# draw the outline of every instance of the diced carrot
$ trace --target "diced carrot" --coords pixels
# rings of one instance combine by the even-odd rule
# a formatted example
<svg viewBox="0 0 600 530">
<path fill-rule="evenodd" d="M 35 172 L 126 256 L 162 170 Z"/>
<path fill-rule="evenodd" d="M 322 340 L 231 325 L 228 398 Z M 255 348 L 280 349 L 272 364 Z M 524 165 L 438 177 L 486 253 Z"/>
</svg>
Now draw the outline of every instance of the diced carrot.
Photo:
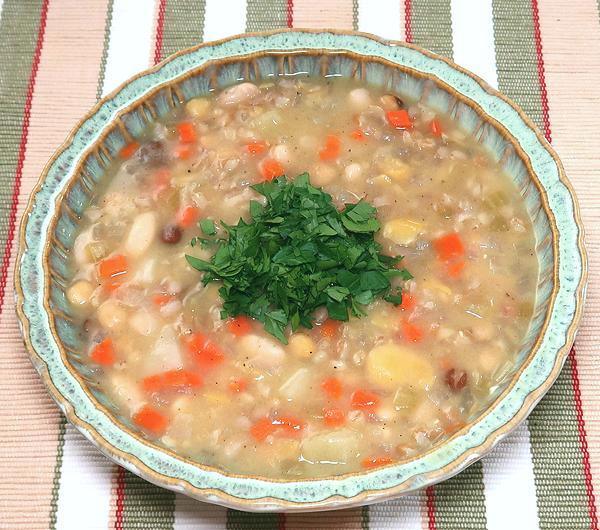
<svg viewBox="0 0 600 530">
<path fill-rule="evenodd" d="M 463 270 L 465 266 L 465 260 L 459 260 L 457 261 L 453 261 L 446 263 L 446 271 L 448 276 L 452 278 L 457 278 L 461 275 Z"/>
<path fill-rule="evenodd" d="M 266 142 L 262 141 L 253 141 L 245 144 L 245 150 L 252 155 L 261 154 L 267 150 L 267 146 Z"/>
<path fill-rule="evenodd" d="M 157 410 L 149 405 L 145 405 L 133 416 L 133 420 L 136 425 L 153 434 L 159 436 L 164 433 L 167 427 L 168 423 L 167 417 Z"/>
<path fill-rule="evenodd" d="M 403 291 L 402 296 L 402 301 L 400 305 L 398 307 L 403 311 L 409 311 L 413 309 L 416 303 L 415 298 L 414 296 L 409 293 Z"/>
<path fill-rule="evenodd" d="M 250 429 L 250 433 L 253 438 L 258 441 L 263 441 L 270 435 L 275 435 L 283 437 L 289 437 L 294 438 L 299 436 L 306 425 L 304 421 L 298 419 L 292 416 L 281 416 L 273 419 L 263 418 L 254 423 Z"/>
<path fill-rule="evenodd" d="M 372 411 L 377 407 L 379 403 L 379 399 L 378 395 L 372 392 L 362 389 L 358 389 L 352 394 L 351 399 L 351 405 L 352 409 L 359 410 Z"/>
<path fill-rule="evenodd" d="M 98 274 L 101 279 L 109 279 L 126 274 L 128 270 L 128 260 L 124 255 L 119 254 L 108 257 L 98 263 Z"/>
<path fill-rule="evenodd" d="M 341 149 L 341 142 L 338 136 L 330 134 L 326 137 L 325 146 L 319 153 L 320 160 L 327 161 L 331 161 L 336 159 L 339 157 Z"/>
<path fill-rule="evenodd" d="M 246 380 L 242 378 L 235 378 L 230 381 L 228 385 L 230 391 L 234 393 L 239 393 L 244 392 L 247 388 L 248 384 L 247 380 Z"/>
<path fill-rule="evenodd" d="M 402 334 L 405 340 L 409 342 L 420 342 L 423 337 L 423 330 L 417 325 L 407 321 L 408 320 L 402 320 Z"/>
<path fill-rule="evenodd" d="M 334 337 L 338 334 L 341 325 L 340 321 L 335 320 L 331 319 L 328 319 L 323 322 L 319 328 L 320 332 L 322 336 L 330 339 Z"/>
<path fill-rule="evenodd" d="M 206 369 L 217 365 L 221 363 L 225 360 L 225 356 L 221 349 L 211 340 L 205 335 L 201 333 L 194 333 L 187 341 L 187 348 L 189 352 L 200 366 Z"/>
<path fill-rule="evenodd" d="M 119 156 L 124 159 L 128 159 L 139 149 L 140 145 L 138 142 L 134 141 L 130 143 L 121 148 L 119 152 Z"/>
<path fill-rule="evenodd" d="M 152 296 L 152 303 L 158 306 L 162 306 L 165 305 L 175 299 L 175 296 L 171 294 L 165 293 L 159 293 Z"/>
<path fill-rule="evenodd" d="M 190 122 L 182 122 L 176 125 L 178 133 L 179 141 L 184 144 L 196 143 L 197 139 L 197 133 L 194 124 Z"/>
<path fill-rule="evenodd" d="M 147 392 L 169 392 L 185 390 L 189 388 L 196 388 L 202 385 L 202 378 L 197 374 L 188 370 L 182 369 L 172 370 L 146 377 L 142 381 L 142 387 Z"/>
<path fill-rule="evenodd" d="M 464 245 L 460 236 L 458 233 L 449 233 L 433 241 L 433 245 L 439 259 L 445 261 L 453 258 L 462 257 L 465 251 Z"/>
<path fill-rule="evenodd" d="M 244 315 L 239 315 L 239 316 L 232 318 L 227 321 L 226 326 L 230 333 L 238 337 L 244 336 L 252 331 L 252 320 Z"/>
<path fill-rule="evenodd" d="M 261 418 L 253 424 L 250 428 L 250 433 L 253 438 L 257 441 L 264 441 L 267 437 L 275 432 L 276 427 L 269 418 Z"/>
<path fill-rule="evenodd" d="M 273 159 L 268 158 L 263 160 L 260 166 L 261 175 L 265 180 L 270 181 L 277 177 L 283 176 L 285 173 L 285 169 L 282 164 L 277 161 Z"/>
<path fill-rule="evenodd" d="M 437 119 L 433 119 L 430 123 L 430 130 L 433 135 L 437 137 L 441 137 L 443 130 L 440 121 Z"/>
<path fill-rule="evenodd" d="M 328 377 L 321 383 L 321 387 L 327 396 L 332 399 L 339 399 L 342 395 L 343 391 L 343 387 L 341 382 L 335 377 Z"/>
<path fill-rule="evenodd" d="M 364 469 L 372 469 L 390 464 L 394 461 L 392 458 L 385 456 L 379 456 L 375 457 L 369 457 L 362 460 L 361 464 Z"/>
<path fill-rule="evenodd" d="M 364 132 L 360 129 L 356 129 L 350 133 L 350 136 L 355 140 L 361 142 L 363 142 L 367 140 L 367 138 Z"/>
<path fill-rule="evenodd" d="M 408 130 L 413 128 L 413 124 L 408 113 L 406 109 L 399 109 L 397 110 L 391 110 L 386 113 L 386 116 L 389 124 L 393 127 L 399 129 L 404 129 Z"/>
<path fill-rule="evenodd" d="M 335 408 L 323 408 L 323 420 L 325 424 L 329 427 L 337 427 L 343 425 L 345 422 L 345 416 L 342 410 Z"/>
<path fill-rule="evenodd" d="M 91 360 L 96 363 L 101 365 L 106 366 L 114 364 L 116 357 L 112 340 L 110 338 L 106 338 L 94 347 L 91 352 L 90 355 Z"/>
<path fill-rule="evenodd" d="M 180 144 L 175 147 L 174 152 L 175 157 L 181 160 L 186 160 L 192 157 L 196 151 L 195 146 L 188 144 Z"/>
<path fill-rule="evenodd" d="M 272 423 L 276 428 L 276 434 L 281 436 L 290 437 L 294 437 L 298 436 L 306 424 L 301 420 L 292 416 L 281 416 L 275 418 Z"/>
<path fill-rule="evenodd" d="M 186 228 L 190 227 L 199 219 L 200 215 L 200 211 L 198 207 L 192 205 L 188 205 L 181 210 L 178 215 L 178 223 L 182 228 Z"/>
</svg>

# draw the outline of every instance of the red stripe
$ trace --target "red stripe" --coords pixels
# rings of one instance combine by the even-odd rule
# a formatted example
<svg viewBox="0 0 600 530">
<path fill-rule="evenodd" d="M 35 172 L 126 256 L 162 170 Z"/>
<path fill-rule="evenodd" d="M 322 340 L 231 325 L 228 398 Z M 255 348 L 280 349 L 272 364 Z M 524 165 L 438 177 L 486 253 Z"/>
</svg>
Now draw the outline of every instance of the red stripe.
<svg viewBox="0 0 600 530">
<path fill-rule="evenodd" d="M 435 500 L 435 491 L 433 486 L 431 486 L 426 489 L 426 503 L 428 523 L 428 530 L 436 530 Z"/>
<path fill-rule="evenodd" d="M 13 190 L 9 214 L 7 240 L 5 245 L 2 263 L 0 271 L 0 313 L 2 312 L 7 281 L 8 271 L 10 261 L 12 253 L 12 247 L 15 234 L 16 220 L 23 169 L 27 147 L 32 101 L 38 71 L 45 33 L 49 3 L 49 0 L 44 0 L 42 4 L 38 29 L 36 46 L 29 77 L 25 102 L 22 128 Z"/>
<path fill-rule="evenodd" d="M 412 43 L 413 39 L 412 28 L 412 9 L 411 0 L 404 0 L 405 18 L 405 38 L 406 42 Z"/>
<path fill-rule="evenodd" d="M 287 27 L 292 29 L 293 25 L 293 17 L 294 5 L 293 0 L 287 0 L 287 12 L 286 10 L 287 18 Z"/>
<path fill-rule="evenodd" d="M 532 11 L 534 30 L 534 36 L 536 49 L 538 76 L 540 88 L 543 124 L 544 128 L 544 134 L 548 142 L 552 142 L 551 135 L 547 89 L 545 78 L 545 72 L 539 16 L 538 0 L 532 0 Z"/>
<path fill-rule="evenodd" d="M 124 468 L 118 466 L 117 471 L 116 505 L 115 515 L 114 530 L 123 530 L 123 511 L 124 507 L 125 485 L 125 472 Z"/>
<path fill-rule="evenodd" d="M 278 530 L 285 530 L 286 528 L 286 514 L 284 513 L 279 513 L 278 516 Z"/>
<path fill-rule="evenodd" d="M 592 477 L 586 430 L 584 421 L 580 388 L 575 348 L 573 347 L 570 352 L 571 370 L 571 375 L 573 388 L 580 446 L 582 454 L 582 460 L 585 478 L 585 484 L 592 530 L 598 530 L 598 520 L 594 493 L 593 488 Z"/>
<path fill-rule="evenodd" d="M 164 30 L 164 26 L 166 6 L 166 0 L 159 0 L 157 22 L 156 29 L 155 44 L 154 61 L 154 65 L 161 61 L 162 55 L 162 50 Z"/>
</svg>

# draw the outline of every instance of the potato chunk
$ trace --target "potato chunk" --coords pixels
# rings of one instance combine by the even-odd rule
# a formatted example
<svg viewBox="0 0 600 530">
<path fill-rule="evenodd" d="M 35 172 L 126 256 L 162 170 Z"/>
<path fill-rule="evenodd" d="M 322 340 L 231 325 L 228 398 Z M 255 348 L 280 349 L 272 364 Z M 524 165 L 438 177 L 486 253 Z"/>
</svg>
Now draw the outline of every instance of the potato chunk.
<svg viewBox="0 0 600 530">
<path fill-rule="evenodd" d="M 314 463 L 333 463 L 344 464 L 352 461 L 361 450 L 362 443 L 362 435 L 358 432 L 347 428 L 331 431 L 327 431 L 311 436 L 303 441 L 301 447 L 302 457 L 307 460 Z"/>
<path fill-rule="evenodd" d="M 415 241 L 417 237 L 422 230 L 423 226 L 422 224 L 408 219 L 397 218 L 387 222 L 384 226 L 383 234 L 385 238 L 389 239 L 395 243 L 401 245 L 408 245 Z"/>
<path fill-rule="evenodd" d="M 434 379 L 434 372 L 430 363 L 424 358 L 410 349 L 390 342 L 376 347 L 369 352 L 366 362 L 367 373 L 369 381 L 373 384 L 387 390 L 394 390 L 402 385 L 410 385 L 422 388 L 432 384 Z"/>
</svg>

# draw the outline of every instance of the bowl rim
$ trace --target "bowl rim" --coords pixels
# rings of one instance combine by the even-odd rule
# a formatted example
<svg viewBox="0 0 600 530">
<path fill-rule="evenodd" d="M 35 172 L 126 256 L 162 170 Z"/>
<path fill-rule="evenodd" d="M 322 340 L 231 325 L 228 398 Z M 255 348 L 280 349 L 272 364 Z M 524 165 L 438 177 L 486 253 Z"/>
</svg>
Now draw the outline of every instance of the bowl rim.
<svg viewBox="0 0 600 530">
<path fill-rule="evenodd" d="M 555 381 L 568 355 L 582 314 L 587 276 L 587 260 L 582 223 L 577 198 L 557 155 L 539 130 L 517 105 L 477 76 L 445 58 L 411 44 L 388 40 L 362 32 L 324 29 L 318 30 L 296 28 L 241 34 L 191 47 L 175 53 L 156 65 L 133 76 L 97 102 L 83 118 L 79 120 L 45 166 L 30 196 L 21 221 L 18 253 L 14 275 L 17 312 L 25 344 L 30 357 L 51 395 L 68 419 L 107 456 L 144 478 L 163 487 L 186 493 L 196 498 L 240 509 L 303 511 L 319 509 L 334 509 L 379 501 L 418 489 L 451 477 L 487 453 L 505 436 L 519 425 Z M 566 332 L 566 342 L 555 353 L 553 366 L 543 383 L 523 397 L 517 412 L 510 419 L 488 434 L 482 444 L 468 448 L 441 468 L 410 477 L 399 484 L 381 489 L 360 489 L 359 493 L 349 496 L 332 495 L 312 502 L 290 500 L 269 496 L 241 498 L 218 489 L 198 487 L 183 479 L 166 475 L 149 466 L 137 456 L 117 449 L 90 424 L 78 417 L 76 410 L 54 384 L 45 362 L 35 349 L 30 339 L 30 322 L 24 310 L 25 296 L 21 281 L 21 267 L 27 252 L 26 229 L 37 195 L 57 158 L 71 145 L 77 131 L 106 104 L 134 80 L 159 71 L 167 64 L 179 57 L 195 51 L 242 39 L 267 37 L 286 33 L 362 37 L 386 46 L 410 48 L 431 59 L 443 62 L 452 69 L 469 77 L 491 96 L 500 99 L 515 111 L 528 129 L 534 133 L 541 146 L 551 157 L 556 166 L 558 179 L 565 187 L 572 202 L 573 218 L 577 231 L 577 250 L 581 260 L 581 272 L 575 291 L 575 309 Z M 504 125 L 481 109 L 478 103 L 434 75 L 419 71 L 412 67 L 345 48 L 334 49 L 293 47 L 284 51 L 266 47 L 251 54 L 239 53 L 225 57 L 207 60 L 164 81 L 153 83 L 150 89 L 132 99 L 102 127 L 101 133 L 77 153 L 72 173 L 65 181 L 54 202 L 55 210 L 52 215 L 52 226 L 45 230 L 44 256 L 48 254 L 50 243 L 57 239 L 50 236 L 66 193 L 77 180 L 77 169 L 85 158 L 111 130 L 111 126 L 124 114 L 159 91 L 213 65 L 230 61 L 243 62 L 255 56 L 280 54 L 309 53 L 333 56 L 347 54 L 368 59 L 430 79 L 470 106 L 506 138 L 511 137 L 510 141 L 536 184 L 553 233 L 553 250 L 554 286 L 543 325 L 534 344 L 508 386 L 482 414 L 464 428 L 470 428 L 506 397 L 510 389 L 518 382 L 523 371 L 534 358 L 547 326 L 559 288 L 558 268 L 559 256 L 558 239 L 559 231 L 546 196 L 547 190 L 539 180 L 526 151 Z M 382 469 L 404 465 L 407 459 L 376 470 L 313 479 L 285 480 L 229 473 L 191 461 L 198 471 L 214 472 L 230 479 L 249 478 L 268 484 L 281 482 L 304 485 L 375 475 Z M 51 322 L 51 328 L 62 356 L 63 347 L 53 325 L 53 315 L 45 295 L 43 308 Z M 144 444 L 166 454 L 172 453 L 178 459 L 187 460 L 167 449 L 133 434 Z M 460 434 L 462 430 L 434 448 L 408 461 L 412 461 L 437 450 Z M 116 430 L 128 430 L 118 419 L 107 413 Z M 89 396 L 89 392 L 71 369 L 67 360 L 62 358 L 63 363 Z M 49 271 L 44 260 L 44 289 L 48 287 Z M 423 484 L 413 485 L 415 477 L 424 477 Z"/>
</svg>

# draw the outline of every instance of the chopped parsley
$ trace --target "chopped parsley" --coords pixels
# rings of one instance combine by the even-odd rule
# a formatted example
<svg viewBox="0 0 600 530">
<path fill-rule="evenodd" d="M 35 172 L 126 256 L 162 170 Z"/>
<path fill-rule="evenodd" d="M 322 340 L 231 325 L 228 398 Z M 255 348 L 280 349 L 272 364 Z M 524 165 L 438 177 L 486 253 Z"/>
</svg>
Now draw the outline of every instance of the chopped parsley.
<svg viewBox="0 0 600 530">
<path fill-rule="evenodd" d="M 337 210 L 330 195 L 310 184 L 308 174 L 304 173 L 293 180 L 282 177 L 252 187 L 267 199 L 265 207 L 258 201 L 250 201 L 250 223 L 240 219 L 236 226 L 220 223 L 228 237 L 207 239 L 197 238 L 192 243 L 213 244 L 217 248 L 209 262 L 186 254 L 187 261 L 194 268 L 204 273 L 202 283 L 222 281 L 219 292 L 223 300 L 222 318 L 247 315 L 263 323 L 266 331 L 286 344 L 285 328 L 290 325 L 293 332 L 300 327 L 312 328 L 312 313 L 319 307 L 326 307 L 330 319 L 348 321 L 349 315 L 360 316 L 365 314 L 364 307 L 380 297 L 394 304 L 402 303 L 400 282 L 413 278 L 407 270 L 397 267 L 403 257 L 383 255 L 374 235 L 380 228 L 375 207 L 363 201 L 346 205 L 341 211 Z M 216 232 L 213 221 L 204 220 L 199 223 L 203 233 L 209 237 Z"/>
</svg>

